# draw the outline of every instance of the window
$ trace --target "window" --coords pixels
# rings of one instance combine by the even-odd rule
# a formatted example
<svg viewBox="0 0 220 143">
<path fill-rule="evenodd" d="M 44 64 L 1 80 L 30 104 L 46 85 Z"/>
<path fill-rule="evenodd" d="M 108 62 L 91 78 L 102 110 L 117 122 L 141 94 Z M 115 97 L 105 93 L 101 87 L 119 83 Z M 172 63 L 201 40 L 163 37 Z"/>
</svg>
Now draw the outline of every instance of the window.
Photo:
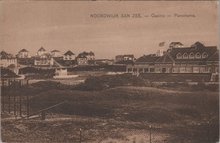
<svg viewBox="0 0 220 143">
<path fill-rule="evenodd" d="M 179 68 L 178 67 L 174 67 L 172 71 L 174 73 L 178 73 L 179 72 Z"/>
<path fill-rule="evenodd" d="M 133 72 L 137 72 L 137 68 L 133 68 Z"/>
<path fill-rule="evenodd" d="M 148 72 L 148 68 L 144 68 L 144 72 L 147 73 Z"/>
<path fill-rule="evenodd" d="M 128 72 L 132 72 L 132 68 L 128 68 Z"/>
<path fill-rule="evenodd" d="M 208 56 L 208 55 L 205 51 L 202 55 L 202 58 L 207 58 Z"/>
<path fill-rule="evenodd" d="M 199 73 L 199 67 L 193 67 L 193 73 Z"/>
<path fill-rule="evenodd" d="M 182 59 L 182 57 L 181 53 L 178 53 L 176 56 L 177 59 Z"/>
<path fill-rule="evenodd" d="M 184 59 L 188 59 L 188 54 L 186 53 L 184 53 L 183 56 Z"/>
<path fill-rule="evenodd" d="M 196 53 L 195 58 L 200 59 L 201 58 L 201 54 L 200 53 Z"/>
<path fill-rule="evenodd" d="M 180 67 L 180 73 L 185 73 L 185 67 Z"/>
<path fill-rule="evenodd" d="M 154 72 L 156 70 L 154 68 L 150 68 L 150 72 Z"/>
<path fill-rule="evenodd" d="M 194 59 L 194 53 L 190 53 L 189 55 L 189 59 Z"/>
<path fill-rule="evenodd" d="M 140 68 L 139 71 L 139 73 L 143 73 L 143 68 Z"/>
<path fill-rule="evenodd" d="M 166 73 L 166 68 L 162 68 L 162 73 Z"/>
</svg>

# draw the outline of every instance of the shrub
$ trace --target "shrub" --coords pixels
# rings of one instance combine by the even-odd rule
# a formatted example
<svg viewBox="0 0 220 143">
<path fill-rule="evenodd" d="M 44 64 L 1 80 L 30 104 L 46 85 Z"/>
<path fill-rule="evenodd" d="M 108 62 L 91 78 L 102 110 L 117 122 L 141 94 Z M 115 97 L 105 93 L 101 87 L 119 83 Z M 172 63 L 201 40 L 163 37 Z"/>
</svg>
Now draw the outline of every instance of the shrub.
<svg viewBox="0 0 220 143">
<path fill-rule="evenodd" d="M 105 75 L 97 77 L 92 77 L 92 76 L 86 79 L 85 82 L 76 87 L 76 89 L 85 90 L 102 90 L 108 88 L 113 88 L 113 87 L 129 85 L 136 86 L 145 86 L 150 84 L 145 80 L 136 76 L 134 76 L 130 74 L 124 74 L 122 75 Z"/>
</svg>

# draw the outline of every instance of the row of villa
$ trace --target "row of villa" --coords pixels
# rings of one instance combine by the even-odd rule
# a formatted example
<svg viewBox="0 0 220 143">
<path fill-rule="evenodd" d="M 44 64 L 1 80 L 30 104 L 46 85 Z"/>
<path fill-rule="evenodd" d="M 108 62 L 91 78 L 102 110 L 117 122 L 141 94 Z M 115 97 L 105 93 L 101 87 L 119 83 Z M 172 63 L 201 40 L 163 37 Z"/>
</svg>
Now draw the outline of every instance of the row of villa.
<svg viewBox="0 0 220 143">
<path fill-rule="evenodd" d="M 38 50 L 35 56 L 30 56 L 28 51 L 25 49 L 20 50 L 16 56 L 14 56 L 3 51 L 0 53 L 1 59 L 0 66 L 9 69 L 13 69 L 15 73 L 18 73 L 17 69 L 29 66 L 41 68 L 69 68 L 84 65 L 99 65 L 103 64 L 110 65 L 117 64 L 125 66 L 126 68 L 125 72 L 130 73 L 134 75 L 145 74 L 155 74 L 159 73 L 168 74 L 175 74 L 179 73 L 188 74 L 209 74 L 213 75 L 218 79 L 219 69 L 219 51 L 217 46 L 206 46 L 199 42 L 196 43 L 189 47 L 184 47 L 183 43 L 177 42 L 172 42 L 167 50 L 159 50 L 157 53 L 153 54 L 144 55 L 136 59 L 133 54 L 127 55 L 116 55 L 115 60 L 103 59 L 95 59 L 95 54 L 92 52 L 83 52 L 77 55 L 77 56 L 70 50 L 61 55 L 59 50 L 55 50 L 48 52 L 42 47 Z"/>
<path fill-rule="evenodd" d="M 1 58 L 0 66 L 3 67 L 7 67 L 12 65 L 16 67 L 34 66 L 43 67 L 62 67 L 67 65 L 72 66 L 77 65 L 75 64 L 82 65 L 87 65 L 91 63 L 95 60 L 95 54 L 92 52 L 84 52 L 80 53 L 77 57 L 72 51 L 69 50 L 63 54 L 59 53 L 61 52 L 57 50 L 50 51 L 52 52 L 47 52 L 42 46 L 37 52 L 35 56 L 30 56 L 29 51 L 25 49 L 20 50 L 16 56 L 14 56 L 11 54 L 7 53 L 4 51 L 3 50 L 0 54 Z"/>
</svg>

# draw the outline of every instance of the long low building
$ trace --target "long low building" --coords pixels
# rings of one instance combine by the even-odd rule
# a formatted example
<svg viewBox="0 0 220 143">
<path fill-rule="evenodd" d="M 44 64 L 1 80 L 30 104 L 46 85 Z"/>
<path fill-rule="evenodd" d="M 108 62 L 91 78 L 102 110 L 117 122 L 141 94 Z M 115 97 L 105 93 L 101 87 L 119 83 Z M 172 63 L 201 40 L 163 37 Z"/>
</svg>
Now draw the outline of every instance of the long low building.
<svg viewBox="0 0 220 143">
<path fill-rule="evenodd" d="M 135 63 L 132 65 L 128 65 L 126 68 L 126 72 L 129 73 L 137 74 L 137 75 L 141 73 L 211 73 L 217 75 L 218 75 L 219 71 L 219 51 L 216 46 L 205 46 L 202 44 L 198 42 L 195 43 L 195 44 L 190 47 L 172 48 L 168 49 L 162 56 L 157 56 L 153 54 L 149 55 L 145 55 L 137 59 Z"/>
</svg>

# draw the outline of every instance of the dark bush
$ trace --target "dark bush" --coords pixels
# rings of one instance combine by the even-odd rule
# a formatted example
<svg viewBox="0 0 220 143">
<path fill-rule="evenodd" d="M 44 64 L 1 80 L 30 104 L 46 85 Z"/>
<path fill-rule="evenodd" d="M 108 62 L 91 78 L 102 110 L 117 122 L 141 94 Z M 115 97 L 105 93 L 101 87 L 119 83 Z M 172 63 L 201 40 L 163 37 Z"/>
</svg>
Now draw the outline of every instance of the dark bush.
<svg viewBox="0 0 220 143">
<path fill-rule="evenodd" d="M 76 89 L 85 90 L 101 90 L 109 88 L 111 88 L 119 86 L 124 86 L 128 85 L 137 86 L 145 86 L 149 83 L 145 80 L 143 80 L 143 79 L 136 76 L 134 76 L 130 74 L 123 74 L 121 75 L 105 75 L 97 77 L 92 77 L 92 76 L 86 79 L 85 82 L 76 87 Z"/>
</svg>

